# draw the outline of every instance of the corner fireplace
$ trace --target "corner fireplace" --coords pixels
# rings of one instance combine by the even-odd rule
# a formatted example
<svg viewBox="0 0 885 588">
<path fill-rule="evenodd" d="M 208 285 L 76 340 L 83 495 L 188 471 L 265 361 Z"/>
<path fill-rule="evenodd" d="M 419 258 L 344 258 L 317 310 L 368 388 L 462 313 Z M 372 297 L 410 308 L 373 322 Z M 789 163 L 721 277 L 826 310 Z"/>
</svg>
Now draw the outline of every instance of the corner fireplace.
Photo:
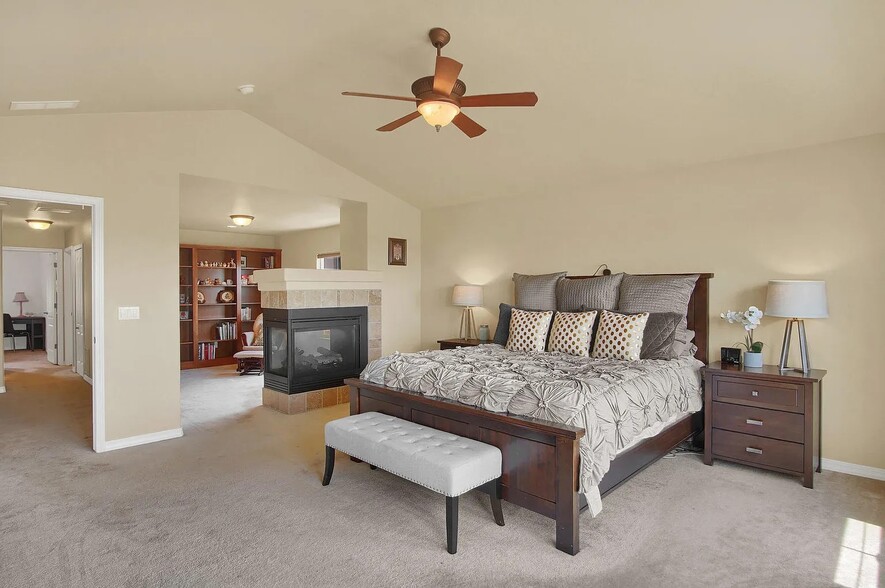
<svg viewBox="0 0 885 588">
<path fill-rule="evenodd" d="M 332 308 L 288 309 L 264 309 L 264 323 L 265 387 L 289 394 L 293 394 L 343 385 L 343 379 L 358 376 L 366 366 L 368 355 L 368 307 L 336 307 Z"/>
</svg>

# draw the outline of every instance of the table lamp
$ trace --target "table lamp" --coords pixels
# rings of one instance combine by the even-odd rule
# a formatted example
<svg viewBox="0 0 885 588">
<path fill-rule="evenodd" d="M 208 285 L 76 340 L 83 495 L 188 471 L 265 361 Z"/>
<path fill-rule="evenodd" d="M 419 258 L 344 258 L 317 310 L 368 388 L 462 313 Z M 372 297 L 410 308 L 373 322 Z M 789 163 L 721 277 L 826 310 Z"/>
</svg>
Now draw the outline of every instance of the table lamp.
<svg viewBox="0 0 885 588">
<path fill-rule="evenodd" d="M 18 302 L 20 305 L 20 312 L 19 316 L 24 316 L 23 309 L 23 303 L 30 301 L 27 297 L 24 292 L 18 291 L 15 295 L 12 302 Z"/>
<path fill-rule="evenodd" d="M 454 305 L 465 307 L 462 313 L 459 338 L 463 340 L 477 338 L 475 325 L 472 307 L 483 305 L 483 292 L 481 286 L 473 285 L 455 285 L 453 290 L 452 301 Z"/>
<path fill-rule="evenodd" d="M 787 318 L 779 368 L 782 372 L 788 370 L 787 365 L 792 335 L 792 327 L 795 322 L 798 326 L 801 361 L 802 368 L 796 370 L 807 374 L 811 368 L 808 353 L 808 348 L 804 323 L 803 319 L 828 318 L 828 306 L 825 281 L 789 280 L 771 280 L 768 284 L 767 299 L 765 311 L 766 316 Z"/>
</svg>

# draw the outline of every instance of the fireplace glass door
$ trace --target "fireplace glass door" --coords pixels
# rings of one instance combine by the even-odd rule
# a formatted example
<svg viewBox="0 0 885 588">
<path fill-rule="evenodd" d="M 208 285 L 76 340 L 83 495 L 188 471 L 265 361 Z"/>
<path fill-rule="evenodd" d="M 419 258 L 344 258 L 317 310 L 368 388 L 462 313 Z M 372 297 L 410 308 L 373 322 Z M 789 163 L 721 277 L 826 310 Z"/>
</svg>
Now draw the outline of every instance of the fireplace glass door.
<svg viewBox="0 0 885 588">
<path fill-rule="evenodd" d="M 349 321 L 334 325 L 335 321 L 325 321 L 318 324 L 293 324 L 294 357 L 293 376 L 298 380 L 313 379 L 322 380 L 340 378 L 347 374 L 358 372 L 359 348 L 359 325 Z"/>
</svg>

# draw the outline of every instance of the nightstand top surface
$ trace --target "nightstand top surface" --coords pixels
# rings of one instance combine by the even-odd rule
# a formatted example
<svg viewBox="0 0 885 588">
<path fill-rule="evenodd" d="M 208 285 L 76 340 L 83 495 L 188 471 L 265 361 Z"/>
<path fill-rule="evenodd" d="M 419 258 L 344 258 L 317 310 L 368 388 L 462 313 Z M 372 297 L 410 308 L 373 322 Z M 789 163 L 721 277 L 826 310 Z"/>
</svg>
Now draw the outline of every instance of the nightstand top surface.
<svg viewBox="0 0 885 588">
<path fill-rule="evenodd" d="M 477 345 L 492 343 L 492 340 L 487 341 L 482 341 L 478 339 L 468 339 L 452 338 L 450 339 L 445 339 L 439 340 L 436 342 L 442 344 L 442 343 L 459 345 L 464 346 L 479 346 Z"/>
<path fill-rule="evenodd" d="M 771 379 L 772 377 L 796 380 L 811 381 L 818 382 L 827 374 L 827 370 L 813 369 L 806 373 L 789 368 L 785 371 L 780 371 L 779 367 L 774 365 L 765 365 L 760 368 L 750 368 L 742 366 L 733 366 L 727 365 L 723 366 L 720 362 L 716 362 L 702 368 L 703 372 L 708 372 L 720 374 L 737 375 L 744 377 Z"/>
</svg>

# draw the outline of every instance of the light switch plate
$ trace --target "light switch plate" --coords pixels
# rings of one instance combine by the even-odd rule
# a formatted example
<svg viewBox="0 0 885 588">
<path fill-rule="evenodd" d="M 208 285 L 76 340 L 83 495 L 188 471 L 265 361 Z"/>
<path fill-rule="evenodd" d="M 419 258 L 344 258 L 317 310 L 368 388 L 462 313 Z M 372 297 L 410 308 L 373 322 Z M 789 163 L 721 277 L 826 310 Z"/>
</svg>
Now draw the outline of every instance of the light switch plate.
<svg viewBox="0 0 885 588">
<path fill-rule="evenodd" d="M 118 316 L 119 320 L 138 320 L 140 317 L 140 307 L 118 307 Z"/>
</svg>

